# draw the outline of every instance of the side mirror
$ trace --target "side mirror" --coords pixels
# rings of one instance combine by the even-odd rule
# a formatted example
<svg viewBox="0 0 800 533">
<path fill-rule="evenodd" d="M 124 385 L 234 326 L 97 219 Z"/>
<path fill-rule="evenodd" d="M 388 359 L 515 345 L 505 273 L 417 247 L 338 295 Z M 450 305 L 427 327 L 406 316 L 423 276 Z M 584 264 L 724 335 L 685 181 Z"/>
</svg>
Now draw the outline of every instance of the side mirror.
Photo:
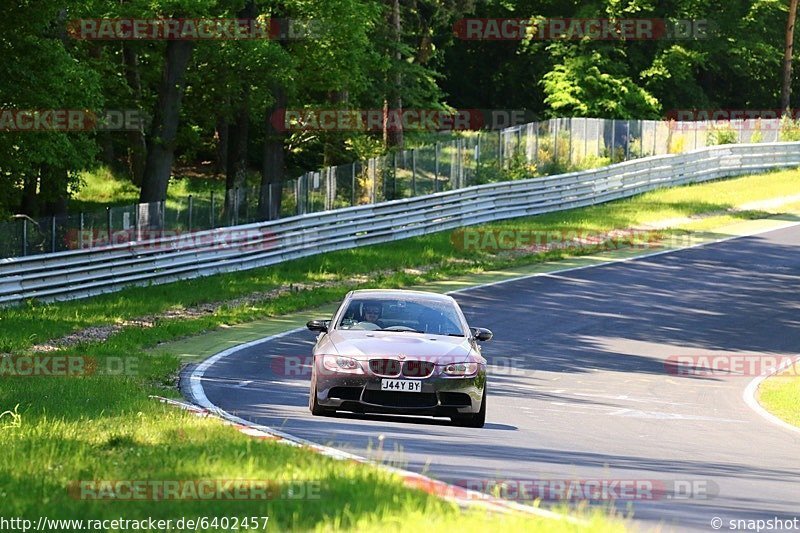
<svg viewBox="0 0 800 533">
<path fill-rule="evenodd" d="M 330 320 L 312 320 L 307 323 L 307 327 L 310 331 L 317 332 L 327 332 Z"/>
<path fill-rule="evenodd" d="M 470 329 L 473 334 L 474 338 L 478 341 L 482 342 L 492 340 L 493 334 L 490 329 L 475 327 Z"/>
</svg>

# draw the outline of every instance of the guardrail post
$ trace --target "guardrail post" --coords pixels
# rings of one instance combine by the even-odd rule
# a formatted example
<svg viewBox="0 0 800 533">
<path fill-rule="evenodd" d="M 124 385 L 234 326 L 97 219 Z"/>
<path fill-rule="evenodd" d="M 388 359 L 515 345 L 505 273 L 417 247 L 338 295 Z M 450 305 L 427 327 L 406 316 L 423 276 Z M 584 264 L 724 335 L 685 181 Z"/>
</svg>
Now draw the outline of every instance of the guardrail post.
<svg viewBox="0 0 800 533">
<path fill-rule="evenodd" d="M 56 220 L 54 214 L 51 218 L 51 252 L 54 253 L 56 252 Z"/>
<path fill-rule="evenodd" d="M 190 194 L 188 197 L 188 232 L 190 233 L 192 232 L 193 214 L 193 196 Z"/>
</svg>

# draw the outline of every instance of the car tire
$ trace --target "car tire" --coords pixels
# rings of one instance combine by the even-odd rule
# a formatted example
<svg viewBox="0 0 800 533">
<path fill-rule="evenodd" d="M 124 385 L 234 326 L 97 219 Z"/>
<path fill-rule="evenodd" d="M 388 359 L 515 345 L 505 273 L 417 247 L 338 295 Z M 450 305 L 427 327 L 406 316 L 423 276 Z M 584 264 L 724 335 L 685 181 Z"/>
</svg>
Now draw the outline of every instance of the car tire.
<svg viewBox="0 0 800 533">
<path fill-rule="evenodd" d="M 309 408 L 313 416 L 327 416 L 333 413 L 335 411 L 330 409 L 322 407 L 318 402 L 317 397 L 317 391 L 315 386 L 310 393 Z"/>
<path fill-rule="evenodd" d="M 465 416 L 453 417 L 452 422 L 459 426 L 466 427 L 482 428 L 485 424 L 487 400 L 487 395 L 486 386 L 484 386 L 480 409 L 478 413 Z"/>
</svg>

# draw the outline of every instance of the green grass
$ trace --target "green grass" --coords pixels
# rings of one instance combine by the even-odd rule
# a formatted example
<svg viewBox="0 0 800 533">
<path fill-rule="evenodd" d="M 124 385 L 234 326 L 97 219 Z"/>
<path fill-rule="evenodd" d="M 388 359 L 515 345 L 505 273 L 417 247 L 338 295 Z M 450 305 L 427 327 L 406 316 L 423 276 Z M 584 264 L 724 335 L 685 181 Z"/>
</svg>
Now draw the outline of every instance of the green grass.
<svg viewBox="0 0 800 533">
<path fill-rule="evenodd" d="M 523 517 L 502 518 L 479 512 L 461 513 L 457 507 L 421 492 L 405 488 L 397 478 L 372 468 L 320 456 L 307 450 L 250 438 L 216 421 L 194 417 L 146 398 L 136 380 L 90 377 L 57 379 L 15 378 L 3 382 L 0 405 L 21 404 L 16 422 L 9 415 L 0 419 L 0 444 L 4 451 L 0 471 L 4 516 L 105 519 L 118 517 L 171 519 L 200 516 L 269 516 L 269 531 L 350 529 L 369 530 L 418 528 L 430 521 L 434 530 L 444 531 L 462 522 L 476 530 L 492 523 L 518 530 L 525 528 L 566 531 L 584 529 L 539 518 Z M 174 500 L 170 501 L 115 501 L 80 499 L 67 489 L 80 481 L 123 480 L 266 480 L 284 488 L 312 486 L 319 498 L 221 501 Z M 623 531 L 596 512 L 588 517 L 607 531 Z"/>
<path fill-rule="evenodd" d="M 766 379 L 759 388 L 758 399 L 762 406 L 776 416 L 793 425 L 800 427 L 800 362 L 776 376 Z"/>
<path fill-rule="evenodd" d="M 0 382 L 0 411 L 18 411 L 0 417 L 0 493 L 5 501 L 3 515 L 100 518 L 154 516 L 173 519 L 181 516 L 270 515 L 272 530 L 313 529 L 406 530 L 410 528 L 482 530 L 490 525 L 513 530 L 575 530 L 576 526 L 526 517 L 500 517 L 473 512 L 463 513 L 454 506 L 405 487 L 397 479 L 370 468 L 324 458 L 307 451 L 249 439 L 213 421 L 197 419 L 147 399 L 148 394 L 176 396 L 175 382 L 180 360 L 168 352 L 147 353 L 155 345 L 218 327 L 306 309 L 339 299 L 349 289 L 340 283 L 359 273 L 368 279 L 361 287 L 402 287 L 464 274 L 545 261 L 568 255 L 565 251 L 523 255 L 461 250 L 452 244 L 450 231 L 418 238 L 321 255 L 266 268 L 146 288 L 134 288 L 81 301 L 48 304 L 33 302 L 0 311 L 0 352 L 25 353 L 31 346 L 86 327 L 119 323 L 127 319 L 208 302 L 221 301 L 298 282 L 333 281 L 341 284 L 225 308 L 192 320 L 158 320 L 152 328 L 127 327 L 103 343 L 84 344 L 67 351 L 107 362 L 112 357 L 134 360 L 136 373 L 126 376 L 98 375 L 68 378 L 3 378 Z M 798 190 L 799 171 L 789 171 L 659 191 L 599 206 L 491 224 L 486 227 L 544 231 L 557 229 L 603 231 L 734 207 L 745 202 L 788 195 Z M 118 502 L 73 500 L 65 490 L 72 481 L 91 479 L 195 479 L 200 478 L 267 479 L 282 483 L 301 480 L 319 480 L 324 488 L 320 501 L 225 502 Z M 625 526 L 597 511 L 588 514 L 593 530 L 621 530 Z M 425 266 L 431 271 L 374 274 L 382 270 Z M 749 212 L 725 215 L 735 220 L 765 214 Z"/>
<path fill-rule="evenodd" d="M 132 183 L 129 178 L 116 175 L 109 167 L 101 167 L 94 170 L 81 173 L 81 186 L 70 201 L 69 210 L 74 213 L 85 212 L 104 211 L 107 206 L 124 206 L 139 203 L 139 188 Z M 186 176 L 180 176 L 171 178 L 168 189 L 167 207 L 175 209 L 185 205 L 190 194 L 198 198 L 209 198 L 212 190 L 219 199 L 225 198 L 225 180 L 212 177 Z"/>
</svg>

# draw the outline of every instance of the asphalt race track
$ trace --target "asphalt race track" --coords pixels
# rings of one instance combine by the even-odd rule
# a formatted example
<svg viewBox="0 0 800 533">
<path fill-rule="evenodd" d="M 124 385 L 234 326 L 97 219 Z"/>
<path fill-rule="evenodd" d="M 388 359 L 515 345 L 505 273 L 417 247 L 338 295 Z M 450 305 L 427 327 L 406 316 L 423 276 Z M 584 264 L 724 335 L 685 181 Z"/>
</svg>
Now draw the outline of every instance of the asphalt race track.
<svg viewBox="0 0 800 533">
<path fill-rule="evenodd" d="M 632 505 L 637 525 L 647 530 L 659 524 L 709 531 L 712 517 L 728 520 L 800 517 L 800 435 L 768 422 L 745 404 L 742 393 L 754 376 L 723 374 L 679 375 L 666 358 L 677 355 L 797 355 L 800 344 L 800 225 L 786 229 L 633 261 L 518 280 L 455 294 L 471 325 L 491 328 L 496 336 L 483 350 L 490 364 L 487 424 L 484 429 L 454 428 L 448 420 L 343 414 L 332 417 L 312 417 L 307 408 L 309 374 L 285 363 L 284 357 L 307 357 L 315 339 L 310 331 L 297 332 L 232 354 L 208 368 L 202 383 L 209 400 L 230 413 L 310 440 L 401 465 L 459 485 L 477 486 L 483 480 L 512 480 L 508 487 L 529 487 L 532 480 L 654 480 L 657 491 L 644 499 L 617 501 L 618 509 Z"/>
</svg>

